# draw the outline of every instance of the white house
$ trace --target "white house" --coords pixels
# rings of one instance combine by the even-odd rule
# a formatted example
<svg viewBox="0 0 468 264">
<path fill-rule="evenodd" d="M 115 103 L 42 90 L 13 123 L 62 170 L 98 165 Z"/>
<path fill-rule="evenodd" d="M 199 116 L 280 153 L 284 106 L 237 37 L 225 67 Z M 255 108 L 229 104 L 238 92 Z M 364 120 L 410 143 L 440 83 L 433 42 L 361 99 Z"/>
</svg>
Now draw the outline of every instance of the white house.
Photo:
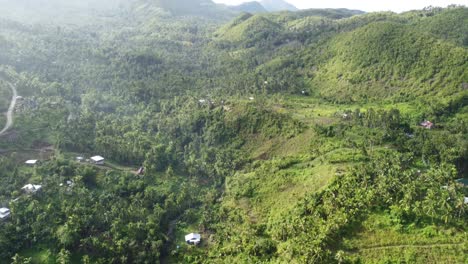
<svg viewBox="0 0 468 264">
<path fill-rule="evenodd" d="M 252 97 L 249 97 L 249 100 L 254 100 L 256 98 Z"/>
<path fill-rule="evenodd" d="M 24 163 L 31 166 L 32 166 L 37 164 L 38 162 L 38 160 L 28 160 Z"/>
<path fill-rule="evenodd" d="M 42 189 L 42 187 L 43 186 L 39 185 L 28 184 L 26 185 L 22 188 L 21 189 L 27 193 L 35 193 Z"/>
<path fill-rule="evenodd" d="M 468 197 L 464 197 L 464 204 L 468 204 Z"/>
<path fill-rule="evenodd" d="M 83 162 L 84 161 L 84 157 L 78 156 L 80 157 L 76 157 L 76 161 L 79 162 Z"/>
<path fill-rule="evenodd" d="M 185 236 L 185 241 L 189 244 L 198 245 L 201 241 L 201 235 L 196 233 L 192 233 Z"/>
<path fill-rule="evenodd" d="M 98 155 L 99 156 L 95 156 L 91 157 L 91 162 L 97 165 L 103 165 L 105 160 L 103 157 Z"/>
<path fill-rule="evenodd" d="M 10 209 L 6 208 L 0 208 L 0 220 L 2 220 L 7 219 L 10 215 Z"/>
</svg>

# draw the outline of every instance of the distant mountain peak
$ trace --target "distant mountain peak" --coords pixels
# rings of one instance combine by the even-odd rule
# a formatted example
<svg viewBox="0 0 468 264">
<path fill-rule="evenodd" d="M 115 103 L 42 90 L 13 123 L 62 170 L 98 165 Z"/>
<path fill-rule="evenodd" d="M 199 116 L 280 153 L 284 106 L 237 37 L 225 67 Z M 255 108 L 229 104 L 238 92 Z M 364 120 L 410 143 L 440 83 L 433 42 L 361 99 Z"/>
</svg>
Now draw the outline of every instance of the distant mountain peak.
<svg viewBox="0 0 468 264">
<path fill-rule="evenodd" d="M 280 11 L 297 11 L 298 9 L 293 5 L 283 0 L 260 0 L 261 5 L 267 10 L 271 12 Z"/>
<path fill-rule="evenodd" d="M 260 2 L 256 1 L 251 1 L 249 2 L 245 2 L 237 6 L 232 6 L 231 9 L 233 10 L 252 13 L 257 13 L 268 12 Z"/>
</svg>

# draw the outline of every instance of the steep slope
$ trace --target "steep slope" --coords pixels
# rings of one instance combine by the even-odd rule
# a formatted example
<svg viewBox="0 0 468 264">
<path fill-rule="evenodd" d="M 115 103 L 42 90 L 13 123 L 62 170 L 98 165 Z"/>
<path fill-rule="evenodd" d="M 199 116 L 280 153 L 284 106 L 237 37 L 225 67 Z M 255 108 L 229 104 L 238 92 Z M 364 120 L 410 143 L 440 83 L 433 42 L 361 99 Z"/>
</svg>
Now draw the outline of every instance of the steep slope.
<svg viewBox="0 0 468 264">
<path fill-rule="evenodd" d="M 429 32 L 433 34 L 437 37 L 446 40 L 450 41 L 458 45 L 468 46 L 468 13 L 466 9 L 460 8 L 452 8 L 454 9 L 440 10 L 434 14 L 435 13 L 431 13 L 429 17 L 427 12 L 420 11 L 419 15 L 427 16 L 416 22 L 415 25 L 419 30 Z"/>
<path fill-rule="evenodd" d="M 215 35 L 219 41 L 226 41 L 239 43 L 243 42 L 246 46 L 266 39 L 273 38 L 279 34 L 282 30 L 282 26 L 279 24 L 274 22 L 263 15 L 259 15 L 243 14 L 231 23 L 223 27 L 215 33 Z"/>
<path fill-rule="evenodd" d="M 465 49 L 444 41 L 439 40 L 405 25 L 385 22 L 380 22 L 366 26 L 345 34 L 338 35 L 320 49 L 321 55 L 317 55 L 322 63 L 313 64 L 317 69 L 313 74 L 312 87 L 317 87 L 321 95 L 331 98 L 353 98 L 357 100 L 365 98 L 378 98 L 395 96 L 403 100 L 413 99 L 417 96 L 449 96 L 463 91 L 461 85 L 467 79 L 468 55 Z"/>
</svg>

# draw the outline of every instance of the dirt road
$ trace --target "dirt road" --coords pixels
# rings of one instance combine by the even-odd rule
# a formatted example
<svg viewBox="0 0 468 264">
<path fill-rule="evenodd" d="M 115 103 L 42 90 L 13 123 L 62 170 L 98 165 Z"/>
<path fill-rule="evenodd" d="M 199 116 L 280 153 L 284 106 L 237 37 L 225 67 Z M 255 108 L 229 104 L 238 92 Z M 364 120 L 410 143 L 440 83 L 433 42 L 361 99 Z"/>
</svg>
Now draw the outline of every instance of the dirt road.
<svg viewBox="0 0 468 264">
<path fill-rule="evenodd" d="M 7 132 L 11 127 L 14 123 L 13 116 L 13 114 L 17 99 L 17 91 L 15 87 L 11 84 L 8 84 L 13 94 L 11 102 L 7 112 L 7 121 L 4 127 L 0 132 L 0 136 L 1 136 Z"/>
</svg>

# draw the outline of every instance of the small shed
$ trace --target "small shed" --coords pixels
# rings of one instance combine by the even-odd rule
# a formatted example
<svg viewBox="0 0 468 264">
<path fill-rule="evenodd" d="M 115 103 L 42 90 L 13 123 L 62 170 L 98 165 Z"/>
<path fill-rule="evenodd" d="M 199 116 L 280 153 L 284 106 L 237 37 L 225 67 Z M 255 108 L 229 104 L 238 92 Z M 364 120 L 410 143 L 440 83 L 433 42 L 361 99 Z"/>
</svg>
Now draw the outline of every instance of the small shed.
<svg viewBox="0 0 468 264">
<path fill-rule="evenodd" d="M 78 156 L 80 157 L 76 157 L 76 161 L 81 163 L 82 162 L 85 160 L 84 157 Z"/>
<path fill-rule="evenodd" d="M 39 185 L 28 184 L 26 185 L 22 188 L 21 189 L 27 193 L 35 193 L 41 190 L 43 186 Z"/>
<path fill-rule="evenodd" d="M 37 164 L 38 162 L 38 160 L 27 160 L 25 163 L 26 165 L 33 166 Z"/>
<path fill-rule="evenodd" d="M 95 156 L 91 157 L 91 162 L 94 164 L 99 165 L 103 165 L 105 160 L 102 156 L 96 155 L 98 156 Z"/>
<path fill-rule="evenodd" d="M 198 245 L 201 241 L 201 235 L 197 233 L 191 233 L 185 236 L 185 241 L 189 244 L 194 245 Z"/>
<path fill-rule="evenodd" d="M 254 100 L 256 98 L 252 97 L 249 97 L 249 100 Z"/>
<path fill-rule="evenodd" d="M 464 197 L 464 204 L 468 204 L 468 197 Z"/>
<path fill-rule="evenodd" d="M 0 220 L 2 220 L 6 219 L 10 217 L 10 209 L 6 208 L 0 208 Z"/>
</svg>

